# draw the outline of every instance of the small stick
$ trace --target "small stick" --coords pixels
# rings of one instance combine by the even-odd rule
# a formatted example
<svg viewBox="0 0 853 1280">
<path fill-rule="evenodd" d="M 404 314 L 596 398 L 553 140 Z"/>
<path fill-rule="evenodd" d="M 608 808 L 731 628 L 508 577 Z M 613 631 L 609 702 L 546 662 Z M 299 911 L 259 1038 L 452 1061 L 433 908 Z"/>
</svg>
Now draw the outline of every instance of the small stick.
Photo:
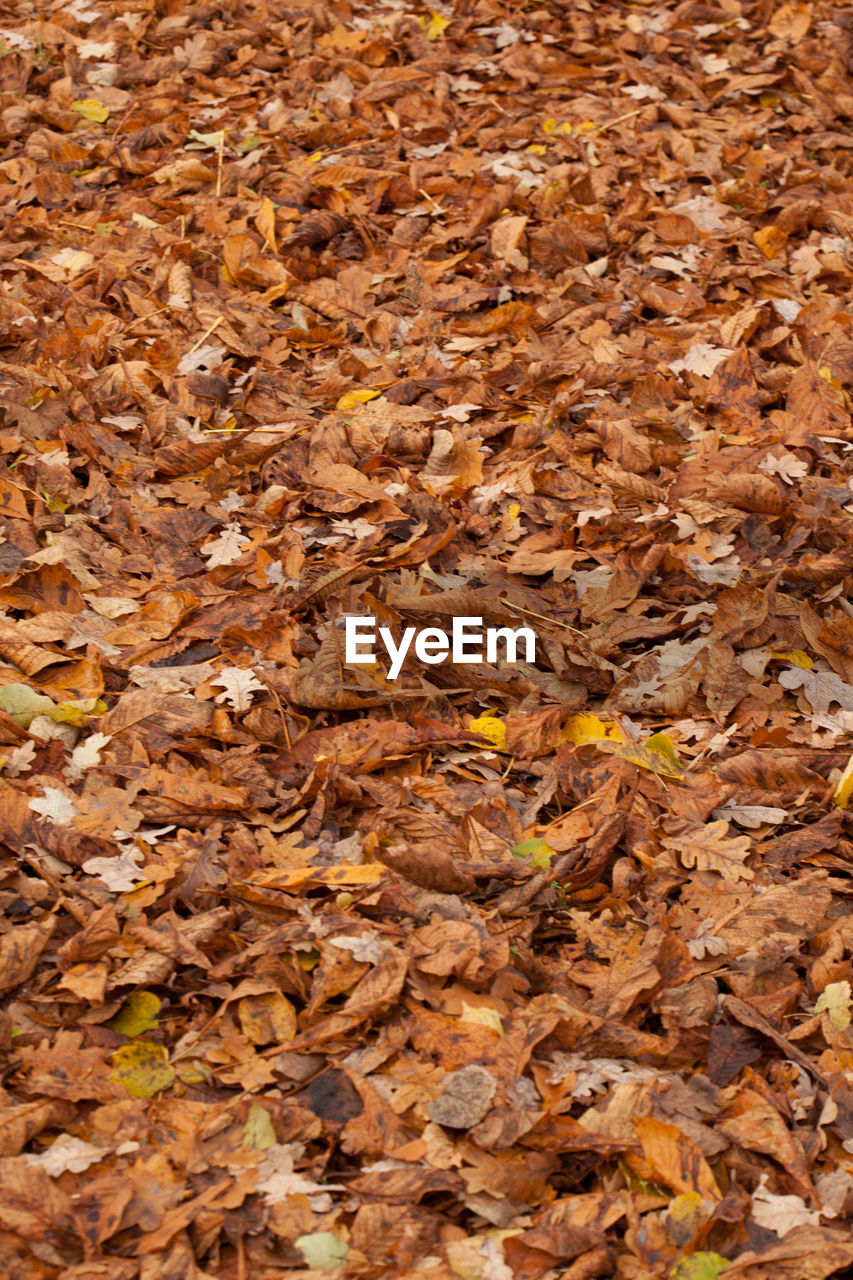
<svg viewBox="0 0 853 1280">
<path fill-rule="evenodd" d="M 203 343 L 225 319 L 224 316 L 219 315 L 211 324 L 186 354 L 188 355 L 193 353 L 200 348 Z"/>
<path fill-rule="evenodd" d="M 595 137 L 609 129 L 640 114 L 646 108 L 642 107 L 626 113 L 618 117 L 611 121 L 599 126 L 585 135 L 579 135 L 589 138 Z"/>
<path fill-rule="evenodd" d="M 445 211 L 441 205 L 427 192 L 421 187 L 418 190 L 420 194 L 424 196 L 442 215 Z"/>
<path fill-rule="evenodd" d="M 160 313 L 171 309 L 168 304 L 156 309 L 149 313 L 135 317 L 125 328 L 125 332 L 141 321 L 146 321 Z"/>
<path fill-rule="evenodd" d="M 224 142 L 225 131 L 221 129 L 218 152 L 217 178 L 216 187 L 216 198 L 219 199 L 221 195 L 222 171 L 223 162 Z"/>
<path fill-rule="evenodd" d="M 554 618 L 549 618 L 533 611 L 521 607 L 502 597 L 499 597 L 499 602 L 507 607 L 524 615 L 537 618 L 547 623 L 550 623 L 567 629 L 583 637 L 584 633 L 573 627 Z"/>
</svg>

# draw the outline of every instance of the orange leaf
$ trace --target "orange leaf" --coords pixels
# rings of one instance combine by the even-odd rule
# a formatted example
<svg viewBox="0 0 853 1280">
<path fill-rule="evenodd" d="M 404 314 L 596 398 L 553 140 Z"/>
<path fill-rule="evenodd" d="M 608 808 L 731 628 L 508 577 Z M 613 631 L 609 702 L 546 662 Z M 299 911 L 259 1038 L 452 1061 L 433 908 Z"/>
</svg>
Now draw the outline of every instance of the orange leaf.
<svg viewBox="0 0 853 1280">
<path fill-rule="evenodd" d="M 652 1179 L 669 1187 L 678 1193 L 695 1191 L 713 1202 L 718 1202 L 722 1196 L 714 1176 L 699 1147 L 676 1127 L 658 1120 L 651 1116 L 634 1119 L 633 1124 L 642 1148 L 643 1156 L 652 1173 Z"/>
</svg>

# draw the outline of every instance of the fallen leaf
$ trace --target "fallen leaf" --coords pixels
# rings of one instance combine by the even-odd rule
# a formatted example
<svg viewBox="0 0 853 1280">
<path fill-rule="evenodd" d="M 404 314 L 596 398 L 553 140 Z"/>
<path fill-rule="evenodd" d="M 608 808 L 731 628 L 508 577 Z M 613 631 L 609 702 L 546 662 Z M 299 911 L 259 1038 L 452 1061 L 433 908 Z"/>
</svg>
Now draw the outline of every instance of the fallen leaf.
<svg viewBox="0 0 853 1280">
<path fill-rule="evenodd" d="M 444 1080 L 441 1092 L 428 1106 L 428 1114 L 435 1123 L 456 1129 L 470 1129 L 480 1122 L 489 1111 L 496 1091 L 496 1083 L 492 1075 L 482 1067 L 469 1066 L 449 1074 Z"/>
<path fill-rule="evenodd" d="M 131 1097 L 149 1098 L 171 1086 L 175 1078 L 174 1068 L 170 1064 L 168 1051 L 164 1046 L 152 1041 L 136 1039 L 133 1044 L 121 1047 L 113 1055 L 113 1066 L 110 1079 L 122 1086 Z"/>
<path fill-rule="evenodd" d="M 846 979 L 842 981 L 828 984 L 818 998 L 815 1004 L 815 1013 L 827 1012 L 832 1025 L 840 1031 L 845 1031 L 851 1023 L 851 985 Z"/>
</svg>

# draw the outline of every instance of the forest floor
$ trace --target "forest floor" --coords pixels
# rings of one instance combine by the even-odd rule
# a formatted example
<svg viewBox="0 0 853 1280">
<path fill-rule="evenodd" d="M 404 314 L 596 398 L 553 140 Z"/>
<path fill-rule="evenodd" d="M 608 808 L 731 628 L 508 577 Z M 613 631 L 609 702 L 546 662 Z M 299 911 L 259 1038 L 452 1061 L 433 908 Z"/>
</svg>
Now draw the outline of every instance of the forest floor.
<svg viewBox="0 0 853 1280">
<path fill-rule="evenodd" d="M 658 3 L 322 0 L 6 0 L 0 7 L 0 1056 L 0 1271 L 11 1280 L 245 1280 L 402 1277 L 420 1280 L 813 1280 L 853 1274 L 852 775 L 853 691 L 853 17 L 821 0 Z M 393 636 L 467 617 L 536 635 L 535 654 L 427 664 L 410 650 L 395 680 L 383 649 L 369 665 L 346 661 L 344 615 L 371 616 Z"/>
</svg>

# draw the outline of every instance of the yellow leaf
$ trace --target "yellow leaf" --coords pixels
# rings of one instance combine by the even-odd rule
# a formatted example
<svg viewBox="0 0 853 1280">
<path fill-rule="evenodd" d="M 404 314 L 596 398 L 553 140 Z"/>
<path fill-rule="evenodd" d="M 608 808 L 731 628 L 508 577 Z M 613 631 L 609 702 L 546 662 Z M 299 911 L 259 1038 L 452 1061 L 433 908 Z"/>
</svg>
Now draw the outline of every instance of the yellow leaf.
<svg viewBox="0 0 853 1280">
<path fill-rule="evenodd" d="M 807 653 L 801 650 L 795 649 L 794 650 L 775 652 L 771 653 L 772 658 L 789 662 L 796 667 L 807 669 L 813 669 L 814 663 Z"/>
<path fill-rule="evenodd" d="M 266 1150 L 277 1144 L 277 1136 L 268 1110 L 259 1103 L 255 1101 L 250 1108 L 244 1130 L 243 1146 L 256 1150 Z"/>
<path fill-rule="evenodd" d="M 209 1084 L 212 1082 L 212 1077 L 204 1074 L 195 1063 L 185 1062 L 178 1066 L 177 1072 L 178 1078 L 183 1082 L 190 1085 Z"/>
<path fill-rule="evenodd" d="M 551 858 L 555 855 L 556 851 L 548 845 L 542 837 L 536 837 L 512 847 L 511 852 L 515 856 L 530 860 L 530 865 L 539 870 L 547 869 L 550 865 Z"/>
<path fill-rule="evenodd" d="M 162 1003 L 159 997 L 152 992 L 142 990 L 133 992 L 128 996 L 119 1012 L 107 1025 L 114 1030 L 132 1038 L 158 1027 L 158 1021 L 156 1016 L 160 1009 Z"/>
<path fill-rule="evenodd" d="M 787 237 L 774 224 L 762 228 L 753 234 L 753 241 L 762 252 L 766 258 L 771 259 L 779 256 L 784 252 L 787 241 Z"/>
<path fill-rule="evenodd" d="M 40 388 L 29 396 L 25 398 L 24 403 L 29 408 L 38 408 L 42 401 L 46 398 L 55 398 L 56 393 L 50 388 Z M 55 448 L 55 442 L 37 442 L 36 447 L 45 450 L 46 447 Z"/>
<path fill-rule="evenodd" d="M 71 702 L 64 702 L 57 705 L 53 711 L 48 713 L 51 719 L 59 723 L 68 723 L 74 726 L 81 727 L 85 725 L 89 716 L 103 714 L 107 709 L 107 705 L 103 700 L 96 698 L 90 698 Z"/>
<path fill-rule="evenodd" d="M 835 805 L 843 809 L 848 809 L 850 803 L 851 793 L 853 793 L 853 757 L 852 755 L 838 783 L 833 794 L 833 800 Z"/>
<path fill-rule="evenodd" d="M 320 883 L 332 886 L 343 884 L 355 885 L 376 883 L 386 872 L 383 866 L 374 864 L 352 865 L 340 864 L 314 873 L 313 878 Z"/>
<path fill-rule="evenodd" d="M 684 1257 L 678 1261 L 669 1273 L 669 1280 L 716 1280 L 730 1265 L 730 1260 L 715 1252 L 700 1251 Z"/>
<path fill-rule="evenodd" d="M 122 1085 L 131 1097 L 147 1098 L 171 1086 L 175 1077 L 175 1072 L 169 1061 L 168 1053 L 165 1047 L 151 1040 L 135 1040 L 132 1044 L 122 1047 L 112 1055 L 113 1063 L 111 1078 L 114 1082 Z"/>
<path fill-rule="evenodd" d="M 676 1197 L 670 1202 L 664 1221 L 668 1235 L 677 1243 L 693 1239 L 705 1224 L 710 1216 L 711 1206 L 697 1191 L 688 1191 Z"/>
<path fill-rule="evenodd" d="M 303 971 L 308 972 L 312 971 L 319 963 L 321 958 L 320 954 L 314 947 L 306 951 L 300 950 L 296 952 L 296 959 L 299 966 Z"/>
<path fill-rule="evenodd" d="M 497 1010 L 486 1007 L 477 1007 L 468 1005 L 463 1000 L 462 1007 L 461 1021 L 486 1026 L 495 1031 L 499 1036 L 503 1036 L 504 1032 L 501 1016 Z"/>
<path fill-rule="evenodd" d="M 419 20 L 421 27 L 426 30 L 427 38 L 430 41 L 434 41 L 441 37 L 449 25 L 451 20 L 432 10 L 428 21 L 426 17 L 422 17 Z"/>
<path fill-rule="evenodd" d="M 198 143 L 204 148 L 209 149 L 217 149 L 224 141 L 224 131 L 218 131 L 206 133 L 202 133 L 194 129 L 189 129 L 189 138 Z"/>
<path fill-rule="evenodd" d="M 540 144 L 530 144 L 525 149 L 529 152 L 539 155 L 543 155 L 547 153 L 547 146 Z"/>
<path fill-rule="evenodd" d="M 592 713 L 579 713 L 569 718 L 563 729 L 563 738 L 575 745 L 595 744 L 600 750 L 620 757 L 660 775 L 679 779 L 683 777 L 683 771 L 671 738 L 663 733 L 652 735 L 644 745 L 626 739 L 616 722 L 604 722 Z"/>
<path fill-rule="evenodd" d="M 259 210 L 255 218 L 255 225 L 262 236 L 267 246 L 273 253 L 277 253 L 275 226 L 275 214 L 276 206 L 268 197 L 264 197 Z"/>
<path fill-rule="evenodd" d="M 614 722 L 604 722 L 592 713 L 579 713 L 569 718 L 563 729 L 563 737 L 577 746 L 606 739 L 611 739 L 618 742 L 625 742 L 625 737 L 618 725 Z"/>
<path fill-rule="evenodd" d="M 609 742 L 598 743 L 599 748 L 626 760 L 640 767 L 645 768 L 661 776 L 677 779 L 683 778 L 683 771 L 677 761 L 673 765 L 672 756 L 666 751 L 648 747 L 648 745 L 628 742 L 613 744 Z M 654 735 L 658 737 L 664 737 L 667 735 Z"/>
<path fill-rule="evenodd" d="M 336 405 L 336 410 L 344 412 L 351 411 L 355 409 L 360 405 L 368 402 L 380 396 L 382 392 L 374 389 L 362 388 L 345 393 L 339 400 Z"/>
<path fill-rule="evenodd" d="M 95 97 L 90 99 L 76 100 L 72 102 L 72 109 L 76 111 L 85 119 L 103 124 L 109 117 L 111 109 Z"/>
<path fill-rule="evenodd" d="M 846 1030 L 851 1022 L 851 984 L 845 980 L 827 985 L 815 1004 L 815 1014 L 827 1012 L 833 1026 L 840 1031 Z"/>
<path fill-rule="evenodd" d="M 650 736 L 643 745 L 645 751 L 664 756 L 675 769 L 679 775 L 683 773 L 683 768 L 676 752 L 674 744 L 670 736 L 665 733 L 657 733 Z"/>
<path fill-rule="evenodd" d="M 507 509 L 507 514 L 510 520 L 515 520 L 519 517 L 521 509 L 519 504 L 516 502 L 511 502 Z"/>
<path fill-rule="evenodd" d="M 323 884 L 331 886 L 369 884 L 377 882 L 382 876 L 385 870 L 381 865 L 373 864 L 356 865 L 342 864 L 323 869 L 302 867 L 291 870 L 277 870 L 253 875 L 248 883 L 266 888 L 291 890 L 309 884 Z"/>
<path fill-rule="evenodd" d="M 238 1015 L 243 1033 L 251 1043 L 257 1045 L 283 1042 L 293 1039 L 297 1031 L 296 1011 L 290 1001 L 280 992 L 276 991 L 244 997 L 238 1003 Z"/>
<path fill-rule="evenodd" d="M 499 751 L 507 752 L 507 733 L 505 723 L 497 717 L 489 716 L 483 716 L 471 722 L 468 728 L 473 732 L 481 734 L 489 740 Z"/>
</svg>

